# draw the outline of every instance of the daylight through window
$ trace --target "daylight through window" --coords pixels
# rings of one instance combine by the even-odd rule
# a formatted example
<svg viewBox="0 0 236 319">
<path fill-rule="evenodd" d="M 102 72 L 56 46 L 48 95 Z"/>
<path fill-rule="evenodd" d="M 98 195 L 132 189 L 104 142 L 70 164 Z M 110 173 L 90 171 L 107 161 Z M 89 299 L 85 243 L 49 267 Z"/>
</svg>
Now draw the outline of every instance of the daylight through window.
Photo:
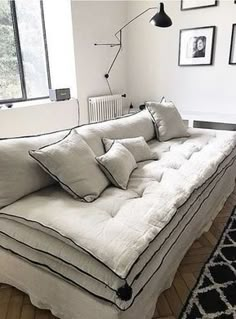
<svg viewBox="0 0 236 319">
<path fill-rule="evenodd" d="M 30 100 L 48 97 L 48 89 L 50 86 L 50 76 L 48 62 L 46 38 L 43 10 L 43 3 L 39 0 L 0 0 L 0 103 Z"/>
</svg>

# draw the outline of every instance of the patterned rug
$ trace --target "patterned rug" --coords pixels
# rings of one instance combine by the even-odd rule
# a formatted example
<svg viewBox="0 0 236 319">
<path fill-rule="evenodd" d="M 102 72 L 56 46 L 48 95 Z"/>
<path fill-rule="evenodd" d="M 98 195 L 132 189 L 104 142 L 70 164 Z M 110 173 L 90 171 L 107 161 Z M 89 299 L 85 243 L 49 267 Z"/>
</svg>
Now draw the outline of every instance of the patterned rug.
<svg viewBox="0 0 236 319">
<path fill-rule="evenodd" d="M 220 319 L 236 319 L 236 208 L 234 208 L 233 212 L 214 251 L 209 258 L 202 270 L 198 280 L 189 297 L 180 315 L 179 319 L 198 319 L 202 318 L 207 319 L 215 318 Z"/>
</svg>

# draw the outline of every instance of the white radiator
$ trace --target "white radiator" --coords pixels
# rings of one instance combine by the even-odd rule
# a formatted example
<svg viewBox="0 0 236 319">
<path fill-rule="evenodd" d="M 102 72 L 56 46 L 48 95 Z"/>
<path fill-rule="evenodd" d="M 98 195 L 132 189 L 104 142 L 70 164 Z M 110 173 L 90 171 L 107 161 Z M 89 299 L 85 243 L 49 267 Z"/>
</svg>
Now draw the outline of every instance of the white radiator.
<svg viewBox="0 0 236 319">
<path fill-rule="evenodd" d="M 122 99 L 122 95 L 107 95 L 109 96 L 105 96 L 93 97 L 89 98 L 88 108 L 89 122 L 91 122 L 89 123 L 102 121 L 112 119 L 123 115 Z"/>
</svg>

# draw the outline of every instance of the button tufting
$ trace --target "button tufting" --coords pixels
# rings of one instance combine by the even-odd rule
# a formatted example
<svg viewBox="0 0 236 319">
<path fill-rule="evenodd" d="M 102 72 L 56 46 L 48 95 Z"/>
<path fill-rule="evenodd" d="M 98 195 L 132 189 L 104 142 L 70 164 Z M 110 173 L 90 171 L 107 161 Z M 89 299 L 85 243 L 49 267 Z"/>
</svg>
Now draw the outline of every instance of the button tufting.
<svg viewBox="0 0 236 319">
<path fill-rule="evenodd" d="M 192 152 L 192 154 L 184 155 L 185 159 L 188 160 L 190 159 L 193 154 Z"/>
<path fill-rule="evenodd" d="M 165 150 L 163 150 L 163 154 L 165 152 L 169 152 L 171 148 L 171 146 L 170 146 Z"/>
<path fill-rule="evenodd" d="M 175 169 L 176 170 L 180 168 L 181 166 L 182 165 L 178 165 L 173 163 L 172 165 L 167 166 L 167 168 L 171 169 Z"/>
<path fill-rule="evenodd" d="M 164 172 L 161 172 L 159 176 L 159 177 L 152 181 L 155 182 L 160 183 L 162 180 Z"/>
<path fill-rule="evenodd" d="M 110 218 L 115 218 L 119 211 L 119 210 L 115 211 L 114 211 L 110 213 Z"/>
<path fill-rule="evenodd" d="M 136 195 L 132 197 L 131 197 L 127 200 L 132 200 L 141 198 L 142 196 L 143 195 L 136 192 L 135 193 Z"/>
</svg>

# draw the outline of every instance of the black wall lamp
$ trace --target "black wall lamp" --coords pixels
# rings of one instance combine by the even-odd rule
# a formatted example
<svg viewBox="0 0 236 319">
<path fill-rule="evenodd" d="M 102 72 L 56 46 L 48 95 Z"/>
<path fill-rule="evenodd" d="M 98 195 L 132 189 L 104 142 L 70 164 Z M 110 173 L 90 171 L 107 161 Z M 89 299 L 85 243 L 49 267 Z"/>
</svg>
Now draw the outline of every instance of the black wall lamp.
<svg viewBox="0 0 236 319">
<path fill-rule="evenodd" d="M 109 76 L 112 69 L 115 63 L 116 59 L 117 59 L 122 48 L 122 32 L 124 28 L 125 28 L 135 20 L 144 14 L 149 10 L 158 9 L 158 7 L 150 7 L 142 12 L 132 19 L 121 28 L 115 33 L 115 36 L 118 41 L 118 43 L 96 43 L 93 45 L 98 46 L 103 46 L 118 47 L 118 50 L 106 74 L 104 75 L 111 95 L 113 94 L 109 83 Z M 155 14 L 151 19 L 149 22 L 153 25 L 159 27 L 165 28 L 171 26 L 172 24 L 171 18 L 165 13 L 164 9 L 164 5 L 161 1 L 160 6 L 160 11 Z"/>
</svg>

